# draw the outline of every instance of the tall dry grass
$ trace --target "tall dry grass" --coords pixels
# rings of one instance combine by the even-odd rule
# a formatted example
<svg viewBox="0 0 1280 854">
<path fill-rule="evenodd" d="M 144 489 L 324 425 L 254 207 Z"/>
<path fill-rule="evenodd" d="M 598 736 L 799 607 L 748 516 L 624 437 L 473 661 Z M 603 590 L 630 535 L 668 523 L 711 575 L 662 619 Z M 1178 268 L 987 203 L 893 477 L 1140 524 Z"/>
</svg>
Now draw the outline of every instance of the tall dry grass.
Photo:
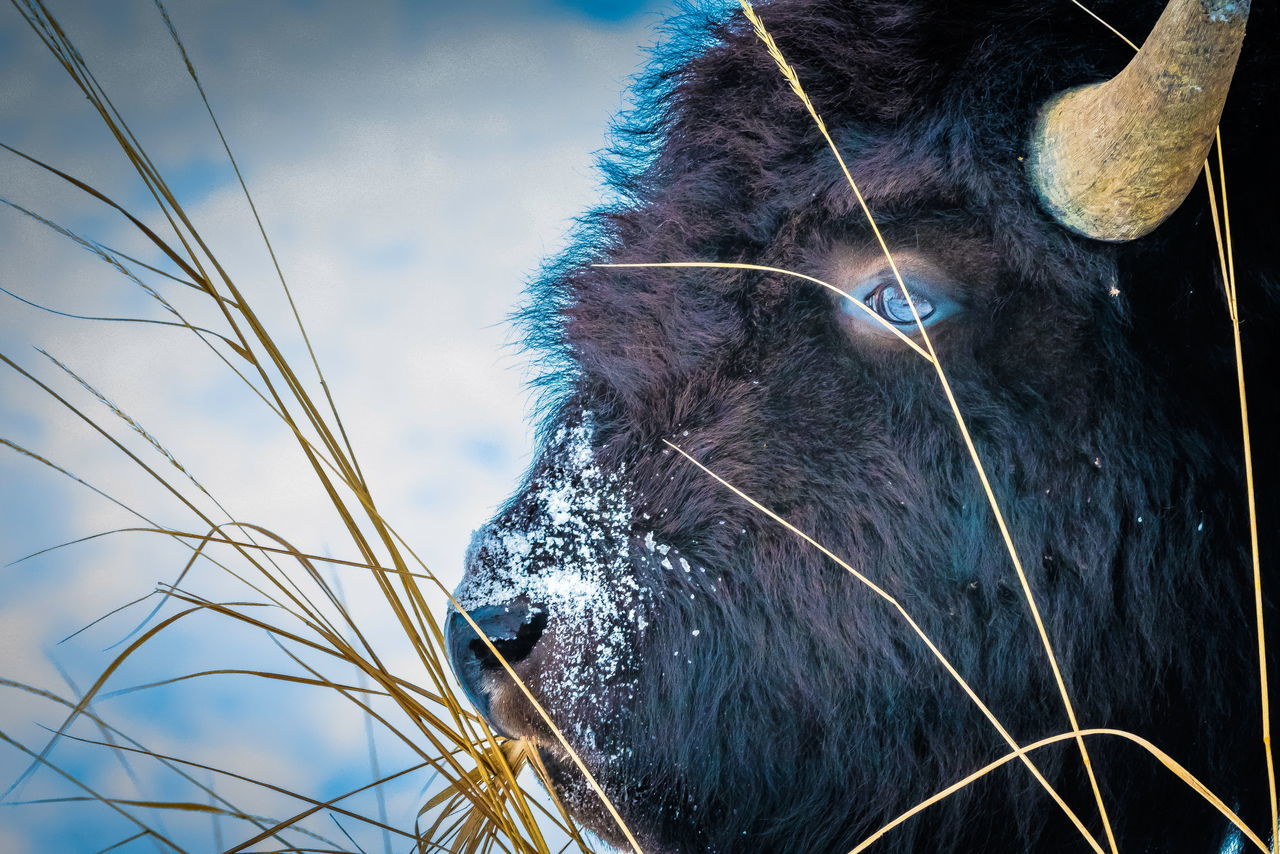
<svg viewBox="0 0 1280 854">
<path fill-rule="evenodd" d="M 141 626 L 90 685 L 71 694 L 7 679 L 0 687 L 47 701 L 58 714 L 45 742 L 27 745 L 0 731 L 0 740 L 27 757 L 22 775 L 3 784 L 10 811 L 14 793 L 37 772 L 60 779 L 74 794 L 50 799 L 69 810 L 89 801 L 116 813 L 135 829 L 131 836 L 103 842 L 104 848 L 152 842 L 163 850 L 185 850 L 157 817 L 167 812 L 219 816 L 226 850 L 362 850 L 346 828 L 361 825 L 381 831 L 394 850 L 550 853 L 548 838 L 568 839 L 570 847 L 587 852 L 587 844 L 554 796 L 530 795 L 529 786 L 547 774 L 530 743 L 499 738 L 468 706 L 449 674 L 438 613 L 430 605 L 450 593 L 387 520 L 368 483 L 255 203 L 187 51 L 163 4 L 156 5 L 237 179 L 290 310 L 283 325 L 258 311 L 265 294 L 243 286 L 232 275 L 60 22 L 43 0 L 15 0 L 14 6 L 96 112 L 145 189 L 151 205 L 128 207 L 32 153 L 4 147 L 127 222 L 164 263 L 152 266 L 14 204 L 9 206 L 105 261 L 158 305 L 166 321 L 191 336 L 191 346 L 207 349 L 270 413 L 293 444 L 337 519 L 348 556 L 309 554 L 280 532 L 234 517 L 178 457 L 111 398 L 50 354 L 43 370 L 72 379 L 80 394 L 59 392 L 57 381 L 3 353 L 0 362 L 97 435 L 107 451 L 120 454 L 188 520 L 186 528 L 167 525 L 32 448 L 1 438 L 8 450 L 111 501 L 137 520 L 136 525 L 111 532 L 165 538 L 181 545 L 189 557 L 159 593 L 121 606 L 147 615 Z M 208 616 L 266 634 L 295 667 L 285 672 L 249 667 L 187 673 L 129 690 L 229 675 L 321 689 L 354 708 L 383 742 L 389 738 L 417 758 L 414 764 L 379 775 L 359 788 L 321 799 L 239 771 L 161 754 L 145 746 L 145 733 L 127 733 L 113 724 L 99 701 L 120 689 L 119 671 L 143 652 L 162 647 L 176 629 Z M 92 787 L 54 751 L 57 744 L 89 741 L 117 755 L 126 769 L 152 762 L 184 780 L 201 801 L 130 798 Z M 355 617 L 330 569 L 359 570 L 393 617 L 401 647 L 388 656 Z M 357 796 L 415 774 L 429 785 L 411 827 L 389 823 L 382 805 L 362 810 L 348 806 Z M 268 817 L 221 793 L 220 780 L 292 798 L 295 811 Z M 158 275 L 169 286 L 199 293 L 217 322 L 198 325 L 153 282 Z M 211 568 L 233 580 L 243 592 L 233 601 L 214 600 L 196 591 L 194 576 Z M 408 650 L 414 677 L 390 663 Z M 313 816 L 341 818 L 319 833 Z M 298 365 L 285 356 L 300 346 L 306 357 Z"/>
</svg>

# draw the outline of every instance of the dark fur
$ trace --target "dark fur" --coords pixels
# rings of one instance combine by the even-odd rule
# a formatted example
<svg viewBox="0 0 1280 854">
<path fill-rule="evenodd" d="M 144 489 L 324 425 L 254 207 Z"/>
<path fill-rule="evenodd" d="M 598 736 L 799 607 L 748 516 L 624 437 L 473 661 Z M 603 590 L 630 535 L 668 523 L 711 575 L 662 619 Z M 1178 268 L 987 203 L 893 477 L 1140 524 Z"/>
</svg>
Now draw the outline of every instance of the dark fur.
<svg viewBox="0 0 1280 854">
<path fill-rule="evenodd" d="M 789 279 L 737 271 L 601 270 L 592 261 L 746 260 L 820 275 L 831 245 L 873 246 L 864 217 L 814 126 L 739 13 L 689 11 L 677 18 L 604 167 L 616 199 L 583 219 L 580 241 L 538 281 L 525 319 L 532 344 L 548 366 L 547 429 L 594 411 L 602 466 L 625 469 L 637 497 L 636 537 L 650 530 L 711 573 L 672 579 L 635 548 L 634 570 L 654 595 L 635 676 L 641 691 L 617 716 L 598 714 L 599 703 L 551 709 L 565 720 L 590 716 L 602 743 L 632 747 L 631 757 L 594 768 L 648 852 L 842 852 L 906 808 L 1007 751 L 1004 744 L 895 613 L 842 570 L 660 445 L 668 437 L 880 582 L 906 606 L 1022 743 L 1069 728 L 1014 573 L 931 367 L 901 346 L 869 346 L 842 331 L 829 295 Z M 835 135 L 892 248 L 921 250 L 964 284 L 965 313 L 937 328 L 937 344 L 1013 530 L 1084 725 L 1129 728 L 1168 750 L 1268 837 L 1238 416 L 1229 329 L 1203 187 L 1153 236 L 1119 247 L 1076 238 L 1039 209 L 1019 162 L 1033 113 L 1048 94 L 1114 74 L 1131 52 L 1069 1 L 773 0 L 757 8 Z M 1275 8 L 1258 3 L 1224 124 L 1261 500 L 1264 562 L 1275 565 L 1277 416 L 1274 390 L 1277 209 Z M 1017 762 L 891 833 L 879 851 L 1084 851 L 1088 849 Z M 1122 851 L 1214 852 L 1224 836 L 1225 822 L 1140 749 L 1098 738 L 1090 743 Z M 1074 745 L 1064 743 L 1035 758 L 1100 839 L 1102 834 Z M 610 840 L 620 837 L 568 764 L 546 751 L 578 816 Z M 1133 37 L 1145 35 L 1161 3 L 1095 0 L 1096 10 Z M 553 655 L 531 679 L 555 680 Z M 519 514 L 523 492 L 503 512 Z"/>
</svg>

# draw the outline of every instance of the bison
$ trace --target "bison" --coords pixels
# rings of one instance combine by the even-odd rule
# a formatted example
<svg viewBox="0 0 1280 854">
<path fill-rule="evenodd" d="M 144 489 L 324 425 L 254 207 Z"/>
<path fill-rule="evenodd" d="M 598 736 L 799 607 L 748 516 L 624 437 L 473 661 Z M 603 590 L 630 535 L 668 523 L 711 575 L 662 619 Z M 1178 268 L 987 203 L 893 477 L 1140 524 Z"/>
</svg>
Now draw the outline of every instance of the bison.
<svg viewBox="0 0 1280 854">
<path fill-rule="evenodd" d="M 927 636 L 1019 745 L 1073 729 L 1064 694 L 1079 727 L 1111 727 L 1146 737 L 1207 785 L 1263 839 L 1271 836 L 1249 519 L 1232 323 L 1212 220 L 1228 216 L 1248 379 L 1262 567 L 1276 548 L 1277 404 L 1265 366 L 1276 364 L 1277 12 L 1246 0 L 1095 0 L 1091 11 L 1065 0 L 766 0 L 755 11 L 823 123 L 820 127 L 741 8 L 690 6 L 676 16 L 602 162 L 610 197 L 582 218 L 572 248 L 544 267 L 519 318 L 542 371 L 541 450 L 519 490 L 474 537 L 461 583 L 447 628 L 452 665 L 476 707 L 500 733 L 536 742 L 567 805 L 583 824 L 618 846 L 625 835 L 540 713 L 509 675 L 514 672 L 562 733 L 646 852 L 845 852 L 908 808 L 1012 749 L 920 635 Z M 1089 851 L 1140 852 L 1211 852 L 1234 843 L 1228 822 L 1148 752 L 1124 737 L 1090 736 L 1087 765 L 1072 739 L 1038 749 L 1028 765 L 1012 761 L 884 835 L 883 851 Z M 1228 196 L 1211 202 L 1200 175 L 1235 70 L 1221 125 Z M 990 485 L 989 497 L 947 396 L 953 394 Z M 743 497 L 750 496 L 830 551 L 817 548 Z M 1098 20 L 1146 42 L 1138 55 Z M 615 266 L 712 261 L 739 267 Z M 838 151 L 873 216 L 869 220 L 834 151 Z M 1036 612 L 1009 557 L 1017 551 Z M 949 390 L 922 351 L 944 366 Z"/>
</svg>

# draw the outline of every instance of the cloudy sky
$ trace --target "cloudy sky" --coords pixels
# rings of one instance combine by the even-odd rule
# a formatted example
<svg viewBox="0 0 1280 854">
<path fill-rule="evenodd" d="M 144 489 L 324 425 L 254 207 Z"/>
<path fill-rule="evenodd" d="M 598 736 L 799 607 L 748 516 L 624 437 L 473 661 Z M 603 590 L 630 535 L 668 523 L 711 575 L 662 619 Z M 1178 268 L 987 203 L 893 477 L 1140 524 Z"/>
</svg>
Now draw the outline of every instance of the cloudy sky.
<svg viewBox="0 0 1280 854">
<path fill-rule="evenodd" d="M 661 0 L 486 0 L 482 3 L 168 0 L 172 13 L 257 201 L 366 474 L 384 513 L 446 584 L 456 583 L 468 534 L 505 498 L 530 458 L 527 371 L 504 320 L 539 261 L 562 245 L 572 217 L 600 193 L 592 162 L 665 7 Z M 353 556 L 291 438 L 211 353 L 183 329 L 59 318 L 0 293 L 0 351 L 142 447 L 124 426 L 34 349 L 44 347 L 149 430 L 236 517 L 279 531 L 310 553 Z M 120 533 L 4 567 L 27 554 L 72 539 L 137 523 L 124 511 L 72 481 L 0 446 L 0 676 L 68 694 L 90 685 L 142 612 L 116 615 L 64 644 L 58 640 L 178 574 L 185 550 L 151 535 Z M 305 360 L 253 221 L 174 47 L 150 0 L 64 0 L 51 6 L 229 271 L 280 334 L 298 366 Z M 98 711 L 153 749 L 188 756 L 323 797 L 369 777 L 363 722 L 348 706 L 316 700 L 315 689 L 283 688 L 227 677 L 104 700 Z M 79 176 L 156 224 L 143 188 L 88 105 L 14 10 L 0 8 L 0 140 Z M 97 316 L 163 317 L 153 300 L 88 253 L 10 208 L 0 209 L 0 286 L 58 311 Z M 18 374 L 0 365 L 0 436 L 37 452 L 163 523 L 190 530 L 193 520 L 92 431 Z M 208 621 L 175 631 L 115 676 L 117 688 L 210 667 L 288 668 L 267 641 Z M 0 850 L 11 853 L 97 851 L 132 834 L 128 824 L 97 805 L 0 805 Z M 16 157 L 0 151 L 0 196 L 149 262 L 158 260 L 119 217 Z M 127 769 L 97 748 L 69 745 L 54 753 L 61 764 L 119 798 L 168 785 L 143 763 Z M 0 734 L 33 747 L 62 719 L 55 705 L 0 686 Z M 392 661 L 412 659 L 353 575 L 343 582 Z M 209 819 L 167 819 L 166 827 L 198 851 L 218 848 Z M 75 795 L 50 772 L 40 772 L 10 796 L 11 801 Z M 389 793 L 390 823 L 410 826 L 424 779 Z M 188 583 L 209 595 L 245 596 L 206 566 Z M 6 788 L 26 763 L 19 752 L 0 743 L 0 788 Z M 174 283 L 156 285 L 201 321 L 219 322 Z M 244 787 L 233 790 L 250 809 L 281 812 L 281 801 Z M 389 769 L 404 756 L 384 744 L 380 762 Z M 115 850 L 157 850 L 142 840 Z"/>
</svg>

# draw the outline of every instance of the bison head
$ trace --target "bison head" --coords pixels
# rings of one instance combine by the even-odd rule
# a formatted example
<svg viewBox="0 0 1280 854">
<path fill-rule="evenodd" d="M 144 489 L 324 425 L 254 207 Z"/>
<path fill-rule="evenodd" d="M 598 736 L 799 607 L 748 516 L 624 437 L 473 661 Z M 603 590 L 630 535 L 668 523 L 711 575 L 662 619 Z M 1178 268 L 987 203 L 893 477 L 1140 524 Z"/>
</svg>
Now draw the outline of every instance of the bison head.
<svg viewBox="0 0 1280 854">
<path fill-rule="evenodd" d="M 549 371 L 542 448 L 522 488 L 474 538 L 457 598 L 491 644 L 455 613 L 448 628 L 455 670 L 478 708 L 501 733 L 535 740 L 572 811 L 590 828 L 616 842 L 620 833 L 544 721 L 493 654 L 500 653 L 575 749 L 648 852 L 842 852 L 908 807 L 1007 751 L 1008 746 L 886 598 L 671 449 L 673 444 L 822 544 L 903 606 L 1021 744 L 1070 728 L 1039 634 L 938 374 L 925 358 L 905 286 L 951 383 L 1023 564 L 1081 725 L 1124 728 L 1152 739 L 1262 828 L 1266 816 L 1233 352 L 1206 200 L 1196 195 L 1147 237 L 1191 189 L 1217 119 L 1247 4 L 1190 0 L 1179 28 L 1234 26 L 1227 41 L 1169 46 L 1110 101 L 1070 87 L 1111 79 L 1134 54 L 1072 3 L 896 0 L 772 0 L 758 9 L 847 161 L 898 267 L 898 279 L 822 135 L 741 14 L 692 11 L 678 18 L 604 164 L 615 198 L 584 218 L 577 245 L 542 275 L 523 320 Z M 1249 360 L 1269 358 L 1275 213 L 1276 159 L 1258 146 L 1276 119 L 1269 29 L 1247 42 L 1224 123 Z M 1027 771 L 1015 762 L 898 829 L 885 843 L 899 851 L 1086 850 L 1080 836 Z M 1124 742 L 1092 741 L 1092 757 L 1115 836 L 1126 851 L 1213 851 L 1225 824 L 1146 753 Z M 1100 840 L 1104 833 L 1075 744 L 1042 749 L 1035 763 Z M 1098 1 L 1098 12 L 1131 34 L 1149 31 L 1162 4 Z M 753 269 L 598 266 L 679 261 L 731 262 L 792 270 L 838 286 L 846 297 L 793 277 Z M 1118 226 L 1106 187 L 1138 188 Z M 1266 400 L 1254 406 L 1254 433 L 1268 435 L 1276 412 Z M 1151 179 L 1142 165 L 1169 163 L 1171 145 L 1185 161 Z M 1166 112 L 1200 97 L 1199 118 Z"/>
</svg>

